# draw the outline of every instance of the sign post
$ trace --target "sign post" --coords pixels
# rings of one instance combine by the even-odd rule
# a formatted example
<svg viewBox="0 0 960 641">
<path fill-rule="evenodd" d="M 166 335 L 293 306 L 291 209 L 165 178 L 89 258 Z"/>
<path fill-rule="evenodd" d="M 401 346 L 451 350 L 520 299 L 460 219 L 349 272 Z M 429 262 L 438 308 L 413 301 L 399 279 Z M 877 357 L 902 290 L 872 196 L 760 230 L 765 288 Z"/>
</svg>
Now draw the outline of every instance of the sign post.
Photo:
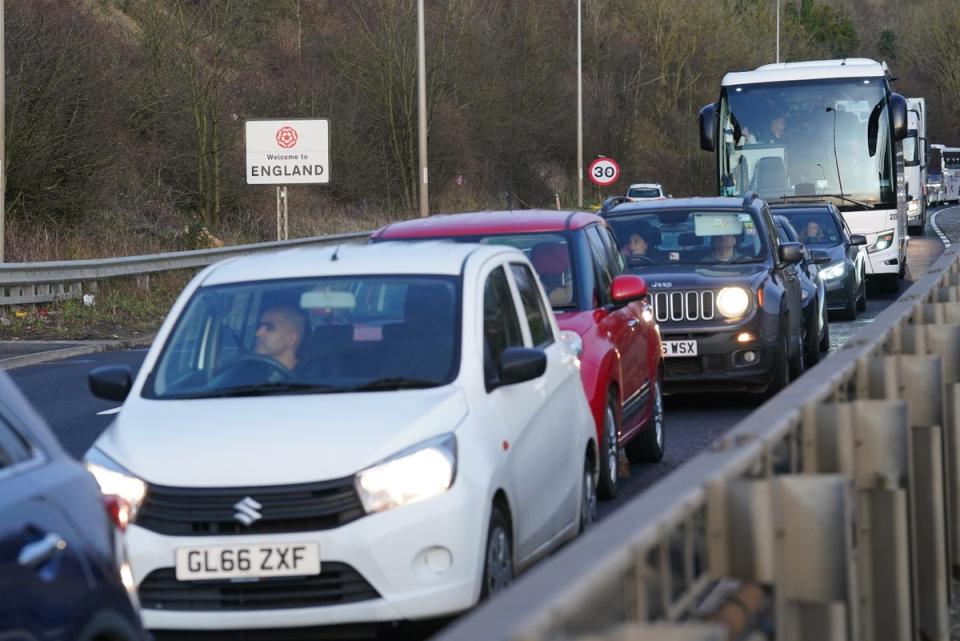
<svg viewBox="0 0 960 641">
<path fill-rule="evenodd" d="M 289 238 L 287 184 L 328 184 L 330 180 L 329 147 L 329 121 L 325 119 L 305 120 L 249 120 L 245 122 L 246 184 L 277 184 L 277 240 Z"/>
</svg>

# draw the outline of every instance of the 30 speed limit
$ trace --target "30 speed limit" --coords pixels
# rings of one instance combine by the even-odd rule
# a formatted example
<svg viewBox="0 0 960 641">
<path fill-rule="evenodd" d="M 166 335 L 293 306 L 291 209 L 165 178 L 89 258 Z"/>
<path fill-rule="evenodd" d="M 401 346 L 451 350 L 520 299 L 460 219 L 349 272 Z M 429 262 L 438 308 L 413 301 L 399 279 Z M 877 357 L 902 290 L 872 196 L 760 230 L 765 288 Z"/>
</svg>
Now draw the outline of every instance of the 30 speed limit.
<svg viewBox="0 0 960 641">
<path fill-rule="evenodd" d="M 620 177 L 621 170 L 619 165 L 614 159 L 606 157 L 598 157 L 589 165 L 588 172 L 590 180 L 596 185 L 602 187 L 608 186 L 614 184 Z"/>
</svg>

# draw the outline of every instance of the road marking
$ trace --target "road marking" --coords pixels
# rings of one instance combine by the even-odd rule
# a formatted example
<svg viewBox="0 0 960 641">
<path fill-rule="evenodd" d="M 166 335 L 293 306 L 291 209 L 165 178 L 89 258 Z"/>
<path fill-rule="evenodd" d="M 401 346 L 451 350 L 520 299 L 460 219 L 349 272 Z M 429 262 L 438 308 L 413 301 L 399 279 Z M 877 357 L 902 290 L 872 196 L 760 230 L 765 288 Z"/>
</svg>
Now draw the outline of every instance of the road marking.
<svg viewBox="0 0 960 641">
<path fill-rule="evenodd" d="M 935 212 L 931 218 L 931 226 L 944 244 L 946 248 L 950 248 L 952 244 L 950 239 L 946 235 L 939 227 L 937 224 L 937 219 L 940 214 L 954 208 L 949 207 L 936 212 Z"/>
<path fill-rule="evenodd" d="M 119 413 L 122 407 L 118 407 L 101 411 L 97 413 L 98 416 L 113 415 Z"/>
</svg>

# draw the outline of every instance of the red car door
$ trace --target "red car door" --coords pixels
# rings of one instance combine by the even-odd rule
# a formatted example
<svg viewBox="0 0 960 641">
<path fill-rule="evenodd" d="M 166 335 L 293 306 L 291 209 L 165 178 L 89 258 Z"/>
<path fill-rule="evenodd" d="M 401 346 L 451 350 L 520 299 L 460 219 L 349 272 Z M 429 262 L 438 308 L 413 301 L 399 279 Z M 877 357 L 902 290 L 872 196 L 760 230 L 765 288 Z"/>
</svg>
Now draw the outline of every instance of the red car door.
<svg viewBox="0 0 960 641">
<path fill-rule="evenodd" d="M 639 303 L 633 303 L 608 312 L 602 308 L 611 304 L 611 290 L 613 277 L 622 273 L 622 263 L 618 260 L 619 254 L 610 237 L 605 238 L 608 231 L 596 224 L 585 229 L 593 258 L 596 283 L 596 292 L 600 333 L 607 336 L 618 352 L 620 364 L 620 382 L 622 399 L 620 441 L 642 425 L 644 392 L 647 383 L 645 375 L 646 348 L 641 329 Z"/>
</svg>

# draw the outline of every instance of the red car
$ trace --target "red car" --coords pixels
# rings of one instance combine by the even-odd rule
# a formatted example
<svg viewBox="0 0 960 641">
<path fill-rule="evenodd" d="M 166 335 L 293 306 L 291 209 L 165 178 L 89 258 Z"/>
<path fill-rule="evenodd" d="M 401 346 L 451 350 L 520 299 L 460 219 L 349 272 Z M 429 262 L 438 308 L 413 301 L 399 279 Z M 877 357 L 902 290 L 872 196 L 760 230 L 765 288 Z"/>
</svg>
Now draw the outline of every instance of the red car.
<svg viewBox="0 0 960 641">
<path fill-rule="evenodd" d="M 659 330 L 646 300 L 647 286 L 640 277 L 628 274 L 616 239 L 603 218 L 589 213 L 527 210 L 520 212 L 487 212 L 437 216 L 394 223 L 375 231 L 370 242 L 439 239 L 509 245 L 524 250 L 535 267 L 557 317 L 560 329 L 574 332 L 582 339 L 581 378 L 596 421 L 601 448 L 598 493 L 607 499 L 616 495 L 620 449 L 634 462 L 661 460 L 665 446 L 662 391 L 662 357 Z"/>
</svg>

